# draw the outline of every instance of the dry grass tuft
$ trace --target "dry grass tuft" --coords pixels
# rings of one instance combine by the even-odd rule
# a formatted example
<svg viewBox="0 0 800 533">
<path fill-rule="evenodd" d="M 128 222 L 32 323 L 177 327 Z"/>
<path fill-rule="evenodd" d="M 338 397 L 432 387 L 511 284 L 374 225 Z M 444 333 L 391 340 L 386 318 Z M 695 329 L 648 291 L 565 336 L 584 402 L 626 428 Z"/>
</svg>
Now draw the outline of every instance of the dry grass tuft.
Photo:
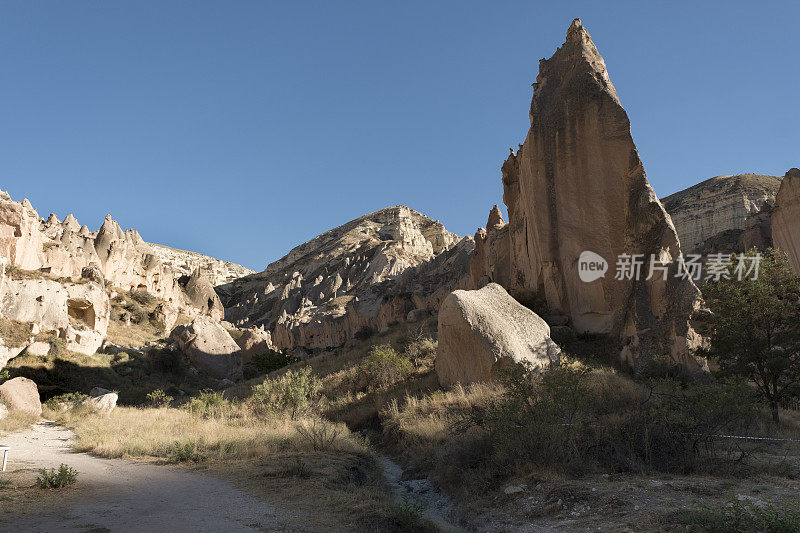
<svg viewBox="0 0 800 533">
<path fill-rule="evenodd" d="M 18 411 L 10 411 L 6 417 L 0 421 L 0 436 L 3 436 L 23 430 L 33 425 L 38 421 L 38 417 L 32 414 Z"/>
</svg>

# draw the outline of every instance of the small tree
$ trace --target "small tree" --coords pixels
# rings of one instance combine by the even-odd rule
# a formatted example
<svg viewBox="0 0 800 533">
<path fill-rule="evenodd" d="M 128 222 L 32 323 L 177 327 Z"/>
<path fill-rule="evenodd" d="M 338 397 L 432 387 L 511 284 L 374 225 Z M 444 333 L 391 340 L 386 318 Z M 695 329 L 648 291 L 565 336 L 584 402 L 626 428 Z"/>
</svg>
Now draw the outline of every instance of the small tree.
<svg viewBox="0 0 800 533">
<path fill-rule="evenodd" d="M 703 292 L 712 310 L 710 355 L 717 360 L 723 372 L 747 377 L 754 382 L 769 406 L 775 423 L 779 423 L 779 407 L 800 381 L 800 279 L 792 271 L 785 254 L 776 250 L 769 250 L 762 255 L 758 279 L 738 279 L 731 266 L 730 277 L 705 285 Z M 750 251 L 745 257 L 754 258 L 756 253 Z"/>
</svg>

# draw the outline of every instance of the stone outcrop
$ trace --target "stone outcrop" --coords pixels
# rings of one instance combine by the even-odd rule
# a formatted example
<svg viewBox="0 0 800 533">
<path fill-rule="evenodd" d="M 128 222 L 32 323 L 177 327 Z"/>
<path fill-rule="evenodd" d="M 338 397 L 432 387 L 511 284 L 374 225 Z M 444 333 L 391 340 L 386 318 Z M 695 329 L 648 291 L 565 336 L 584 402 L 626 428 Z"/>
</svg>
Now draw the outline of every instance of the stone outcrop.
<svg viewBox="0 0 800 533">
<path fill-rule="evenodd" d="M 550 338 L 550 328 L 544 320 L 515 300 L 499 284 L 491 283 L 479 290 L 456 290 L 447 297 L 441 307 L 438 318 L 438 346 L 435 364 L 436 372 L 441 385 L 448 387 L 458 383 L 466 384 L 478 381 L 486 381 L 496 377 L 497 371 L 517 363 L 527 362 L 535 369 L 540 369 L 560 358 L 560 349 Z"/>
<path fill-rule="evenodd" d="M 162 302 L 157 305 L 149 316 L 151 323 L 158 326 L 165 335 L 168 335 L 172 330 L 177 320 L 179 312 L 176 306 L 166 302 Z"/>
<path fill-rule="evenodd" d="M 774 201 L 782 178 L 766 175 L 744 174 L 732 176 L 728 175 L 714 177 L 662 199 L 664 207 L 670 215 L 678 233 L 682 250 L 686 253 L 733 253 L 764 244 L 763 217 L 757 219 L 762 210 L 769 210 Z"/>
<path fill-rule="evenodd" d="M 162 245 L 149 243 L 152 250 L 162 263 L 170 267 L 179 276 L 188 276 L 198 269 L 204 270 L 212 286 L 222 285 L 231 282 L 236 279 L 256 273 L 254 271 L 234 263 L 213 258 L 199 253 L 177 249 Z"/>
<path fill-rule="evenodd" d="M 630 122 L 606 71 L 605 63 L 582 24 L 576 19 L 568 30 L 566 42 L 550 59 L 541 61 L 530 110 L 531 127 L 523 145 L 502 164 L 503 199 L 510 218 L 505 227 L 493 216 L 496 229 L 487 229 L 485 242 L 475 246 L 481 254 L 471 271 L 481 276 L 472 280 L 477 288 L 490 281 L 500 282 L 519 301 L 531 305 L 540 299 L 553 315 L 565 314 L 575 331 L 608 334 L 621 343 L 621 358 L 637 367 L 650 359 L 663 356 L 691 368 L 699 368 L 691 352 L 699 340 L 690 325 L 690 319 L 699 301 L 699 291 L 691 281 L 675 277 L 674 262 L 665 280 L 661 274 L 647 281 L 646 274 L 637 279 L 614 279 L 615 265 L 619 256 L 639 254 L 666 263 L 678 257 L 680 248 L 675 228 L 649 183 L 630 132 Z M 610 273 L 587 284 L 579 277 L 579 258 L 584 251 L 596 252 L 610 264 Z M 507 272 L 504 249 L 509 248 Z"/>
<path fill-rule="evenodd" d="M 171 339 L 176 342 L 191 363 L 218 379 L 228 379 L 234 381 L 242 379 L 242 356 L 240 348 L 225 329 L 217 322 L 205 316 L 199 316 L 189 324 L 177 326 L 171 333 Z"/>
<path fill-rule="evenodd" d="M 796 274 L 800 275 L 800 169 L 792 168 L 786 174 L 776 198 L 775 206 L 771 220 L 771 232 L 775 247 L 787 253 L 791 265 Z"/>
<path fill-rule="evenodd" d="M 442 224 L 404 206 L 396 206 L 375 212 L 328 231 L 294 249 L 260 273 L 237 280 L 230 287 L 230 296 L 223 301 L 226 307 L 226 319 L 239 327 L 262 326 L 270 332 L 275 349 L 288 350 L 296 348 L 319 349 L 341 346 L 358 335 L 379 331 L 392 322 L 405 320 L 411 310 L 420 309 L 435 313 L 445 297 L 465 279 L 473 248 L 473 239 L 462 239 L 444 229 Z"/>
<path fill-rule="evenodd" d="M 42 408 L 37 385 L 30 379 L 23 377 L 17 377 L 0 384 L 0 403 L 4 404 L 10 411 L 18 411 L 30 413 L 36 416 L 40 416 L 42 412 Z"/>
<path fill-rule="evenodd" d="M 183 290 L 186 302 L 206 315 L 218 320 L 222 319 L 224 315 L 224 309 L 219 297 L 210 282 L 205 271 L 197 267 L 190 276 L 183 276 L 177 280 Z"/>
<path fill-rule="evenodd" d="M 241 350 L 243 364 L 249 364 L 252 360 L 254 356 L 263 355 L 274 349 L 270 332 L 260 327 L 251 327 L 243 330 L 241 337 L 236 341 Z"/>
<path fill-rule="evenodd" d="M 123 231 L 117 222 L 107 215 L 100 229 L 94 232 L 83 226 L 70 213 L 62 223 L 54 213 L 42 220 L 28 202 L 14 202 L 7 193 L 0 191 L 0 257 L 7 257 L 8 263 L 25 270 L 39 271 L 53 278 L 87 279 L 123 290 L 144 291 L 177 306 L 191 316 L 201 313 L 220 318 L 223 312 L 221 305 L 213 289 L 213 281 L 218 281 L 225 272 L 227 280 L 231 275 L 251 273 L 243 267 L 204 256 L 149 244 L 134 230 Z M 193 280 L 188 298 L 178 280 L 182 277 Z M 178 270 L 161 260 L 162 255 L 179 265 Z M 183 272 L 188 264 L 197 264 L 192 272 Z M 207 279 L 198 282 L 199 270 Z M 178 259 L 188 255 L 192 261 Z M 213 302 L 209 310 L 209 298 Z"/>
<path fill-rule="evenodd" d="M 44 332 L 53 331 L 61 338 L 66 340 L 68 349 L 85 354 L 92 354 L 99 348 L 106 335 L 110 318 L 110 304 L 106 291 L 95 283 L 63 283 L 46 279 L 34 280 L 24 279 L 22 280 L 7 280 L 2 296 L 2 315 L 11 320 L 28 323 L 35 323 Z"/>
</svg>

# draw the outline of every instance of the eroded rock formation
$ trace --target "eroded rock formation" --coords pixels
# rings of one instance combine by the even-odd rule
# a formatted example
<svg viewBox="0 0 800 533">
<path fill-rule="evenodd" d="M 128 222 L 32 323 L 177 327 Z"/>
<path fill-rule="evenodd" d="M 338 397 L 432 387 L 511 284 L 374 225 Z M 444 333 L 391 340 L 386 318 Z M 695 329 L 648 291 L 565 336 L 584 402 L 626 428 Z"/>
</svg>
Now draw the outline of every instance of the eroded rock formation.
<svg viewBox="0 0 800 533">
<path fill-rule="evenodd" d="M 787 253 L 791 266 L 796 273 L 800 276 L 800 169 L 792 167 L 786 174 L 776 198 L 776 205 L 772 214 L 771 225 L 772 238 L 776 247 Z"/>
<path fill-rule="evenodd" d="M 234 263 L 213 258 L 199 253 L 177 249 L 158 244 L 148 243 L 152 250 L 162 263 L 170 267 L 180 276 L 184 275 L 188 276 L 198 269 L 205 272 L 212 286 L 222 285 L 242 277 L 255 273 L 255 271 Z"/>
<path fill-rule="evenodd" d="M 699 291 L 691 281 L 675 277 L 674 264 L 665 279 L 660 274 L 647 281 L 646 274 L 637 279 L 614 279 L 614 269 L 619 256 L 639 254 L 668 263 L 681 253 L 675 228 L 649 183 L 630 132 L 630 123 L 607 73 L 605 63 L 581 22 L 576 19 L 568 30 L 566 41 L 550 59 L 541 61 L 530 110 L 531 127 L 523 145 L 502 164 L 503 199 L 510 215 L 508 225 L 487 229 L 485 241 L 475 246 L 481 252 L 472 271 L 480 276 L 473 280 L 478 287 L 490 281 L 498 281 L 519 301 L 530 304 L 540 298 L 553 313 L 564 313 L 577 331 L 608 334 L 620 339 L 622 359 L 635 366 L 657 357 L 666 357 L 677 363 L 697 369 L 692 351 L 698 340 L 688 321 L 699 300 Z M 587 284 L 579 278 L 579 258 L 584 251 L 594 251 L 610 264 L 609 274 Z M 505 247 L 509 247 L 507 272 L 505 261 L 490 257 L 503 255 Z"/>
<path fill-rule="evenodd" d="M 226 298 L 226 319 L 241 327 L 262 326 L 270 332 L 273 345 L 281 350 L 303 347 L 309 349 L 341 346 L 360 333 L 376 332 L 393 321 L 404 321 L 412 310 L 436 311 L 443 300 L 465 278 L 473 247 L 473 239 L 462 239 L 444 229 L 442 224 L 404 206 L 396 206 L 375 212 L 328 231 L 294 249 L 260 273 L 237 280 L 232 285 L 230 298 Z"/>
<path fill-rule="evenodd" d="M 765 244 L 762 228 L 764 219 L 758 217 L 762 210 L 770 210 L 781 183 L 781 177 L 752 174 L 731 176 L 718 176 L 661 199 L 664 207 L 670 215 L 677 231 L 683 253 L 727 253 L 738 252 Z"/>
</svg>

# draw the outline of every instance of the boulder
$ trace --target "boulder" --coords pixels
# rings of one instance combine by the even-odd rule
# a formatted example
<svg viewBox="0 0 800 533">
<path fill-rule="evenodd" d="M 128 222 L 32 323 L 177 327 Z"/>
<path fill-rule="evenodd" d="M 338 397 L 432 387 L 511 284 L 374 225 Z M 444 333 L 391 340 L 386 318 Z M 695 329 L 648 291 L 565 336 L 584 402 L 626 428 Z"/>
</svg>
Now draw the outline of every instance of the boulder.
<svg viewBox="0 0 800 533">
<path fill-rule="evenodd" d="M 163 331 L 164 335 L 168 335 L 172 331 L 173 327 L 177 320 L 178 316 L 178 308 L 171 304 L 166 302 L 160 302 L 149 316 L 151 322 Z"/>
<path fill-rule="evenodd" d="M 17 377 L 0 384 L 0 403 L 4 403 L 10 411 L 20 411 L 30 413 L 40 417 L 42 410 L 38 388 L 32 380 L 22 377 Z"/>
<path fill-rule="evenodd" d="M 219 379 L 230 379 L 235 381 L 242 378 L 242 354 L 241 350 L 228 333 L 220 324 L 205 316 L 198 316 L 190 324 L 177 326 L 171 333 L 170 338 L 175 341 L 191 363 Z"/>
<path fill-rule="evenodd" d="M 91 398 L 86 402 L 96 410 L 110 413 L 115 408 L 118 400 L 118 394 L 111 392 L 110 392 Z"/>
<path fill-rule="evenodd" d="M 262 327 L 252 327 L 244 330 L 237 343 L 241 350 L 243 364 L 249 364 L 255 355 L 262 355 L 268 352 L 274 348 L 272 344 L 271 334 Z"/>
<path fill-rule="evenodd" d="M 47 356 L 49 352 L 51 347 L 49 343 L 45 342 L 38 341 L 32 343 L 25 348 L 25 353 L 32 356 L 41 357 Z"/>
<path fill-rule="evenodd" d="M 795 273 L 800 275 L 800 169 L 792 168 L 786 174 L 776 197 L 775 206 L 771 219 L 772 237 L 775 246 L 787 254 L 791 265 Z"/>
<path fill-rule="evenodd" d="M 430 313 L 425 309 L 413 309 L 407 314 L 406 319 L 407 322 L 418 322 L 424 320 Z"/>
<path fill-rule="evenodd" d="M 550 328 L 544 320 L 515 300 L 499 284 L 491 283 L 479 290 L 456 290 L 447 297 L 439 310 L 438 323 L 438 346 L 435 364 L 436 373 L 442 386 L 448 387 L 458 383 L 464 384 L 489 380 L 495 377 L 498 369 L 510 367 L 515 363 L 528 362 L 535 368 L 543 368 L 560 357 L 560 349 L 550 338 Z"/>
<path fill-rule="evenodd" d="M 90 395 L 92 397 L 97 397 L 112 393 L 112 391 L 104 388 L 102 387 L 97 386 L 92 389 L 91 388 Z"/>
<path fill-rule="evenodd" d="M 689 321 L 700 300 L 700 293 L 691 279 L 677 277 L 677 259 L 681 252 L 678 236 L 670 218 L 649 183 L 630 131 L 630 123 L 606 70 L 605 63 L 579 19 L 574 20 L 568 31 L 566 41 L 549 60 L 541 60 L 529 113 L 531 127 L 523 145 L 502 164 L 503 195 L 510 221 L 504 226 L 494 212 L 484 242 L 476 243 L 473 287 L 480 287 L 491 281 L 501 283 L 518 301 L 546 308 L 551 315 L 565 314 L 575 331 L 604 334 L 618 340 L 621 360 L 637 368 L 653 358 L 665 357 L 692 370 L 700 370 L 693 354 L 699 340 Z M 641 257 L 645 263 L 641 273 L 616 279 L 615 270 L 619 260 L 627 256 Z M 585 252 L 593 252 L 592 267 L 604 260 L 609 271 L 595 278 L 583 281 L 579 271 Z M 648 280 L 649 258 L 668 265 L 666 276 L 658 271 Z"/>
<path fill-rule="evenodd" d="M 82 268 L 81 273 L 81 279 L 87 279 L 96 283 L 101 286 L 104 286 L 105 282 L 102 271 L 99 266 L 94 263 Z"/>
</svg>

